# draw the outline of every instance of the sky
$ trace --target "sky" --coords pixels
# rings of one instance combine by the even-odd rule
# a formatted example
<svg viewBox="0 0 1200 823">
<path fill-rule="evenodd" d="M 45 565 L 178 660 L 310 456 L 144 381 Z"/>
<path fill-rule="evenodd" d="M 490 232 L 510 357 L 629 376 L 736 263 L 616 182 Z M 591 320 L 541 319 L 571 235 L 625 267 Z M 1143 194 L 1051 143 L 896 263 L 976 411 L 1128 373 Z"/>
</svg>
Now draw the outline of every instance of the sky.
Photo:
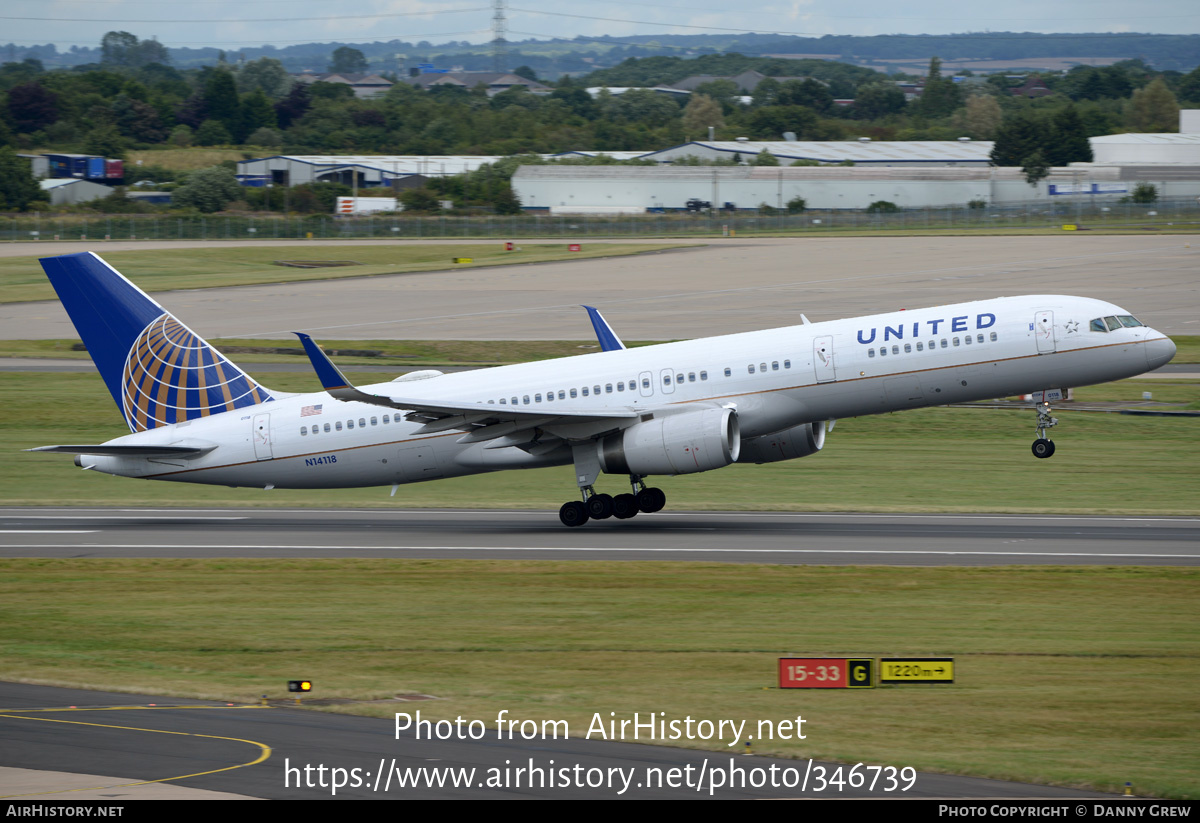
<svg viewBox="0 0 1200 823">
<path fill-rule="evenodd" d="M 597 0 L 548 4 L 525 0 L 506 0 L 509 39 L 614 35 L 769 33 L 808 35 L 942 34 L 986 31 L 1200 33 L 1200 3 L 1195 0 L 1008 0 L 1005 4 L 975 0 L 855 0 L 765 0 L 751 8 L 719 0 Z M 206 46 L 229 48 L 314 42 L 429 41 L 436 44 L 452 40 L 482 43 L 492 39 L 493 0 L 363 0 L 344 6 L 324 0 L 191 0 L 175 3 L 153 0 L 0 0 L 0 41 L 24 45 L 54 43 L 61 49 L 72 45 L 97 46 L 104 31 L 128 31 L 143 39 L 154 37 L 169 47 Z"/>
</svg>

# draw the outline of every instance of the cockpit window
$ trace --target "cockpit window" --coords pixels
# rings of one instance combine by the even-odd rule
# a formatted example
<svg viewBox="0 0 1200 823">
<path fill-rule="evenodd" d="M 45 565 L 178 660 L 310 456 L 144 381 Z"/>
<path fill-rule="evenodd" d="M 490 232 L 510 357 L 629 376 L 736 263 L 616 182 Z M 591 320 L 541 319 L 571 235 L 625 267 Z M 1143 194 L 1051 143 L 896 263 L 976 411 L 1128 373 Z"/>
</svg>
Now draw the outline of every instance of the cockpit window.
<svg viewBox="0 0 1200 823">
<path fill-rule="evenodd" d="M 1129 315 L 1124 315 L 1116 317 L 1124 327 L 1134 327 L 1143 326 L 1144 324 L 1139 321 L 1134 317 Z"/>
<path fill-rule="evenodd" d="M 1091 331 L 1106 333 L 1108 330 L 1102 318 L 1097 318 L 1090 321 L 1089 327 Z"/>
<path fill-rule="evenodd" d="M 1121 325 L 1115 316 L 1109 316 L 1104 318 L 1105 323 L 1110 331 L 1114 331 L 1121 328 Z"/>
</svg>

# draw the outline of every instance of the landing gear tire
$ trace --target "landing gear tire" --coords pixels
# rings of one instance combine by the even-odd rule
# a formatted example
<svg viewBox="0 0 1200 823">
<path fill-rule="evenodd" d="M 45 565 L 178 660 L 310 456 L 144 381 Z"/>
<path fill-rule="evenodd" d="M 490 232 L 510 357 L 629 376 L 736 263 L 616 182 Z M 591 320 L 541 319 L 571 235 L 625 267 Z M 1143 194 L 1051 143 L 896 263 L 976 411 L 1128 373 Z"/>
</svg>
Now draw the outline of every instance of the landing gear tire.
<svg viewBox="0 0 1200 823">
<path fill-rule="evenodd" d="M 610 518 L 614 513 L 614 501 L 613 497 L 607 494 L 595 494 L 590 496 L 586 502 L 587 515 L 592 519 L 599 520 Z"/>
<path fill-rule="evenodd" d="M 1032 452 L 1035 457 L 1043 459 L 1051 457 L 1055 452 L 1055 446 L 1053 441 L 1043 438 L 1038 438 L 1032 445 Z"/>
<path fill-rule="evenodd" d="M 589 517 L 587 508 L 583 502 L 579 501 L 571 501 L 564 504 L 561 508 L 559 514 L 560 520 L 565 526 L 572 527 L 582 526 L 588 521 Z"/>
<path fill-rule="evenodd" d="M 628 519 L 634 517 L 640 510 L 637 499 L 634 494 L 619 494 L 613 498 L 612 511 L 613 516 L 619 519 Z"/>
<path fill-rule="evenodd" d="M 645 513 L 652 513 L 660 511 L 665 507 L 666 499 L 665 493 L 661 489 L 655 488 L 645 488 L 636 495 L 637 503 L 640 510 Z"/>
</svg>

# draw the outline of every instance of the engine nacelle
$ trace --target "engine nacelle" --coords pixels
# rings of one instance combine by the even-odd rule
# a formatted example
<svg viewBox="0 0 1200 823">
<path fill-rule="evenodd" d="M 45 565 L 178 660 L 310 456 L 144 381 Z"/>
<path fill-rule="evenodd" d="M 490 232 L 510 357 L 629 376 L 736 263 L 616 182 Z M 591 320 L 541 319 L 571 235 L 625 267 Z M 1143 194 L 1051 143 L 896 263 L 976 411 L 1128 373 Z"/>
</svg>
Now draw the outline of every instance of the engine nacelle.
<svg viewBox="0 0 1200 823">
<path fill-rule="evenodd" d="M 724 408 L 708 408 L 646 421 L 601 439 L 597 445 L 597 456 L 605 473 L 641 475 L 671 475 L 701 472 L 724 467 L 738 460 L 741 445 L 740 430 L 736 411 Z"/>
<path fill-rule="evenodd" d="M 751 438 L 743 441 L 738 462 L 760 464 L 788 460 L 812 455 L 822 449 L 826 432 L 824 420 L 811 423 L 803 424 L 774 434 Z"/>
</svg>

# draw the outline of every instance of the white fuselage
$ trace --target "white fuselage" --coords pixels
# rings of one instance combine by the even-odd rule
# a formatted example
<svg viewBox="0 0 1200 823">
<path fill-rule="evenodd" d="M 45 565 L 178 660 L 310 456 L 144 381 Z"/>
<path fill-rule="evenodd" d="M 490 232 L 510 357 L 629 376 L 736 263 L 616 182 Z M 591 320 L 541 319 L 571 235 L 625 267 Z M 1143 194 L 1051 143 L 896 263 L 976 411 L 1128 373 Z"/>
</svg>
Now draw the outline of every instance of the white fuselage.
<svg viewBox="0 0 1200 823">
<path fill-rule="evenodd" d="M 666 414 L 685 404 L 735 407 L 743 441 L 806 423 L 1106 382 L 1142 373 L 1169 360 L 1174 348 L 1161 333 L 1143 325 L 1102 332 L 1088 329 L 1092 319 L 1127 313 L 1104 301 L 1066 296 L 1024 296 L 905 311 L 630 349 L 361 387 L 365 392 L 409 398 L 512 406 L 528 411 L 644 409 Z M 86 456 L 87 466 L 117 475 L 235 486 L 323 488 L 396 484 L 488 471 L 566 464 L 572 459 L 568 446 L 543 450 L 458 442 L 465 434 L 458 430 L 418 435 L 421 424 L 404 421 L 403 412 L 365 403 L 340 401 L 323 392 L 282 396 L 263 404 L 125 436 L 110 442 L 124 444 L 210 443 L 217 447 L 195 459 Z"/>
</svg>

